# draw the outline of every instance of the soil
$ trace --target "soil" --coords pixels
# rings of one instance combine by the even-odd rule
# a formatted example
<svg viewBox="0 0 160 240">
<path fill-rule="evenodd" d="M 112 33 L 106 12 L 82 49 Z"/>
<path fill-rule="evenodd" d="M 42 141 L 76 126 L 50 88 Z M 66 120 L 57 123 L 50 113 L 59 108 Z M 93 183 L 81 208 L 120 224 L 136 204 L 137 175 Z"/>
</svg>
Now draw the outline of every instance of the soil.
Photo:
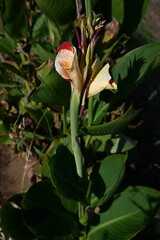
<svg viewBox="0 0 160 240">
<path fill-rule="evenodd" d="M 155 181 L 159 189 L 160 171 L 160 107 L 160 69 L 155 71 L 144 84 L 140 87 L 136 93 L 136 98 L 144 108 L 143 123 L 137 131 L 134 136 L 139 141 L 138 146 L 141 158 L 143 159 L 143 162 L 150 163 L 155 174 L 156 171 Z M 26 166 L 26 162 L 25 158 L 14 153 L 13 148 L 9 145 L 0 145 L 0 187 L 1 185 L 0 194 L 0 201 L 1 203 L 15 194 L 20 192 L 22 187 L 22 180 L 24 172 Z M 133 36 L 132 41 L 137 41 L 137 45 L 140 45 L 147 41 L 151 42 L 156 41 L 160 41 L 160 0 L 151 0 L 143 21 L 138 28 L 137 32 Z M 28 188 L 31 184 L 31 179 L 33 168 L 35 161 L 33 158 L 30 164 L 28 165 L 27 172 L 24 183 L 23 190 Z M 141 239 L 157 239 L 155 238 L 138 238 Z M 139 167 L 143 170 L 143 166 L 143 165 Z M 144 171 L 147 169 L 145 167 Z"/>
</svg>

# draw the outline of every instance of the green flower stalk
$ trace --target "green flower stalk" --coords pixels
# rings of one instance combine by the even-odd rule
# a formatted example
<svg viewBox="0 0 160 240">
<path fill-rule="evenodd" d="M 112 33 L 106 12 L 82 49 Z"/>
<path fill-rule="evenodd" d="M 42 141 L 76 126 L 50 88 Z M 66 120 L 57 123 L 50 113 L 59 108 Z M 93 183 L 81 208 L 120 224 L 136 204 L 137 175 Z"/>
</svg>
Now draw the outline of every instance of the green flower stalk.
<svg viewBox="0 0 160 240">
<path fill-rule="evenodd" d="M 55 67 L 58 73 L 65 79 L 71 83 L 72 92 L 70 106 L 71 128 L 72 148 L 76 163 L 77 171 L 78 175 L 82 178 L 82 171 L 83 159 L 80 147 L 80 142 L 78 136 L 78 124 L 79 116 L 80 102 L 80 98 L 81 92 L 84 86 L 84 74 L 83 77 L 79 66 L 77 52 L 76 48 L 71 45 L 70 42 L 63 42 L 57 50 L 57 55 L 55 61 Z M 84 96 L 89 97 L 93 96 L 105 89 L 116 89 L 116 83 L 111 78 L 109 71 L 109 63 L 102 67 L 97 58 L 91 67 L 92 73 L 88 82 L 86 87 Z M 86 70 L 88 67 L 87 60 L 86 61 Z M 85 101 L 81 102 L 84 106 Z M 87 75 L 87 70 L 86 72 L 84 68 L 84 73 L 85 71 Z M 90 53 L 89 58 L 90 60 Z M 87 54 L 86 57 L 87 58 Z"/>
</svg>

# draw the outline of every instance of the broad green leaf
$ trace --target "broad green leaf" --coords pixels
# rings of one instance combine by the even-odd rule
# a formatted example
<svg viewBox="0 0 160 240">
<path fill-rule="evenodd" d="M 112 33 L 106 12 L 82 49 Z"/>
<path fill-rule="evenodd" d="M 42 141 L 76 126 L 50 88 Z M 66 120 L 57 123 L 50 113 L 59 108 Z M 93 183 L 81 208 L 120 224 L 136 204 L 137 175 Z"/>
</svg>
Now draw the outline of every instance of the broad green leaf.
<svg viewBox="0 0 160 240">
<path fill-rule="evenodd" d="M 149 0 L 133 0 L 135 1 L 129 0 L 124 0 L 124 13 L 123 20 L 121 28 L 121 32 L 125 33 L 126 34 L 131 34 L 136 29 L 142 18 L 145 12 L 149 2 Z"/>
<path fill-rule="evenodd" d="M 120 60 L 113 68 L 112 70 L 113 80 L 114 78 L 118 85 L 118 90 L 113 96 L 111 101 L 118 101 L 128 96 L 146 77 L 149 74 L 153 71 L 155 66 L 155 61 L 156 63 L 156 67 L 160 66 L 160 51 L 159 53 L 160 46 L 160 42 L 158 42 L 154 43 L 148 44 L 133 50 L 128 53 L 122 58 Z"/>
<path fill-rule="evenodd" d="M 97 96 L 95 96 L 93 100 L 93 124 L 101 124 L 104 120 L 105 116 L 106 118 L 107 112 L 107 111 L 109 104 L 101 100 L 97 99 Z"/>
<path fill-rule="evenodd" d="M 32 40 L 40 40 L 42 38 L 47 36 L 48 34 L 49 36 L 49 32 L 47 28 L 47 20 L 45 15 L 44 14 L 40 14 L 36 20 L 32 28 Z"/>
<path fill-rule="evenodd" d="M 74 156 L 73 155 L 67 147 L 61 144 L 62 145 L 59 145 L 54 156 L 50 159 L 49 163 L 51 175 L 51 179 L 53 183 L 54 186 L 65 196 L 76 200 L 81 202 L 85 202 L 85 191 L 82 181 L 79 177 L 77 173 Z"/>
<path fill-rule="evenodd" d="M 21 239 L 27 240 L 31 240 L 35 238 L 35 235 L 30 232 L 23 221 L 21 213 L 20 203 L 23 198 L 21 195 L 16 195 L 4 204 L 1 209 L 0 213 L 1 219 L 2 229 L 4 233 L 9 235 L 15 240 L 23 240 Z"/>
<path fill-rule="evenodd" d="M 13 39 L 2 29 L 0 29 L 0 52 L 3 53 L 7 54 L 12 57 L 15 61 L 18 61 L 18 59 L 16 55 L 14 53 L 15 48 L 16 50 L 16 45 Z"/>
<path fill-rule="evenodd" d="M 160 191 L 148 187 L 136 186 L 131 186 L 119 194 L 115 195 L 115 197 L 111 205 L 106 209 L 99 214 L 99 224 L 91 228 L 88 235 L 87 240 L 113 240 L 117 239 L 126 240 L 130 240 L 148 224 L 151 219 L 157 212 L 160 206 Z"/>
<path fill-rule="evenodd" d="M 44 48 L 41 44 L 37 43 L 33 43 L 32 46 L 31 50 L 31 54 L 32 54 L 36 61 L 42 64 L 47 61 L 48 61 L 49 57 L 50 58 L 52 59 L 53 57 L 53 53 L 50 52 Z"/>
<path fill-rule="evenodd" d="M 61 78 L 61 77 L 54 69 L 41 84 L 39 87 L 32 92 L 29 98 L 34 101 L 43 103 L 48 104 L 54 105 L 55 106 L 60 107 L 64 106 L 68 108 L 69 107 L 70 97 L 70 83 Z"/>
<path fill-rule="evenodd" d="M 100 135 L 113 134 L 113 135 L 117 134 L 122 133 L 131 121 L 137 116 L 140 111 L 140 109 L 137 110 L 135 109 L 131 106 L 127 111 L 126 113 L 114 120 L 110 122 L 102 124 L 89 127 L 85 129 L 85 132 L 89 135 Z"/>
<path fill-rule="evenodd" d="M 111 21 L 113 17 L 114 18 L 121 24 L 120 29 L 121 27 L 121 32 L 127 34 L 131 34 L 136 28 L 140 22 L 144 14 L 149 1 L 147 0 L 133 0 L 135 1 L 129 0 L 93 0 L 93 5 L 95 13 L 99 14 L 97 13 L 103 14 L 104 19 L 106 19 L 107 23 Z"/>
<path fill-rule="evenodd" d="M 3 21 L 3 25 L 6 31 L 13 37 L 23 37 L 26 35 L 27 29 L 27 24 L 25 12 L 25 5 L 26 1 L 24 0 L 15 0 L 17 1 L 11 0 L 1 0 L 1 16 Z"/>
<path fill-rule="evenodd" d="M 36 2 L 39 7 L 46 15 L 48 17 L 54 22 L 60 25 L 65 25 L 65 24 L 73 21 L 76 17 L 76 8 L 75 1 L 71 0 L 45 0 L 47 1 L 40 0 L 36 0 Z"/>
<path fill-rule="evenodd" d="M 37 75 L 38 79 L 42 82 L 45 81 L 45 80 L 47 77 L 51 72 L 53 68 L 53 61 L 50 59 L 40 67 L 37 69 Z"/>
<path fill-rule="evenodd" d="M 117 154 L 113 155 L 111 155 L 102 160 L 100 164 L 92 175 L 91 182 L 91 193 L 90 191 L 91 199 L 91 203 L 92 207 L 100 206 L 102 205 L 114 194 L 118 187 L 124 175 L 125 165 L 127 158 L 125 155 Z"/>
<path fill-rule="evenodd" d="M 94 151 L 96 142 L 98 144 L 96 150 L 96 152 L 100 152 L 113 153 L 122 153 L 130 150 L 136 146 L 137 143 L 138 142 L 122 134 L 119 135 L 114 135 L 116 136 L 109 135 L 91 136 L 84 136 L 84 140 L 85 138 L 87 142 L 87 146 L 86 146 L 90 151 L 90 148 L 93 154 Z M 89 153 L 87 154 L 91 154 L 89 150 Z"/>
<path fill-rule="evenodd" d="M 52 239 L 55 237 L 62 237 L 71 235 L 75 236 L 79 236 L 81 226 L 78 221 L 77 210 L 77 202 L 65 198 L 56 191 L 53 186 L 49 181 L 42 181 L 37 183 L 31 187 L 25 195 L 22 204 L 22 215 L 27 226 L 34 234 L 41 238 L 46 239 Z"/>
</svg>

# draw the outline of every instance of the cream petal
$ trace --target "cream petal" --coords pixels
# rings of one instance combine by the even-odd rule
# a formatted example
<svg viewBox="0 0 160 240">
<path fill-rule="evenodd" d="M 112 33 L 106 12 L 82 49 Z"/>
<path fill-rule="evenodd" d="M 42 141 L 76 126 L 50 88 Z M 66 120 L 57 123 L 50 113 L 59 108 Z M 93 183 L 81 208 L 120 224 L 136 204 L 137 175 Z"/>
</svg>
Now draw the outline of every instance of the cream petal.
<svg viewBox="0 0 160 240">
<path fill-rule="evenodd" d="M 56 70 L 64 79 L 69 80 L 70 78 L 72 85 L 72 89 L 77 91 L 80 93 L 83 87 L 83 80 L 81 72 L 79 68 L 79 67 L 76 48 L 72 48 L 74 49 L 74 52 L 71 51 L 66 49 L 61 49 L 58 53 L 55 60 L 55 66 Z"/>
<path fill-rule="evenodd" d="M 102 91 L 102 90 L 107 89 L 113 89 L 110 85 L 109 81 L 111 80 L 111 77 L 109 73 L 109 64 L 107 63 L 101 70 L 97 75 L 93 81 L 91 82 L 88 93 L 88 97 L 94 96 L 95 95 Z"/>
<path fill-rule="evenodd" d="M 65 49 L 63 49 L 59 51 L 56 57 L 55 62 L 55 68 L 58 73 L 65 79 L 70 79 L 70 77 L 67 70 L 71 68 L 72 68 L 74 56 L 74 53 L 72 51 Z"/>
</svg>

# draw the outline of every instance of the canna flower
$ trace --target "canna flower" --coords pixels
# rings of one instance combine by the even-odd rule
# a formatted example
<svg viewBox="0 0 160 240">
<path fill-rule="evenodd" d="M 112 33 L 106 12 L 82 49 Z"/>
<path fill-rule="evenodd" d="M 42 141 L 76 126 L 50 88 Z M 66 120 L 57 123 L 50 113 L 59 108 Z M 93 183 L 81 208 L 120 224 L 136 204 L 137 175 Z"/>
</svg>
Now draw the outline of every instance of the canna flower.
<svg viewBox="0 0 160 240">
<path fill-rule="evenodd" d="M 84 83 L 83 77 L 79 67 L 77 53 L 76 48 L 72 46 L 69 42 L 65 42 L 57 48 L 57 55 L 55 61 L 55 67 L 57 72 L 65 79 L 71 82 L 72 88 L 73 91 L 77 91 L 80 94 L 82 90 Z M 109 64 L 107 63 L 98 73 L 95 77 L 91 76 L 91 78 L 89 81 L 87 88 L 87 95 L 88 97 L 93 96 L 105 89 L 113 90 L 111 89 L 117 89 L 117 86 L 115 82 L 111 77 L 109 73 Z M 94 73 L 94 69 L 93 67 L 93 71 Z M 96 68 L 96 63 L 95 66 Z"/>
<path fill-rule="evenodd" d="M 72 46 L 69 42 L 64 42 L 58 47 L 57 52 L 58 53 L 55 60 L 55 67 L 57 72 L 65 79 L 71 82 L 72 85 L 72 89 L 75 90 L 80 94 L 83 87 L 83 80 L 81 72 L 79 68 L 77 53 L 76 48 Z"/>
</svg>

